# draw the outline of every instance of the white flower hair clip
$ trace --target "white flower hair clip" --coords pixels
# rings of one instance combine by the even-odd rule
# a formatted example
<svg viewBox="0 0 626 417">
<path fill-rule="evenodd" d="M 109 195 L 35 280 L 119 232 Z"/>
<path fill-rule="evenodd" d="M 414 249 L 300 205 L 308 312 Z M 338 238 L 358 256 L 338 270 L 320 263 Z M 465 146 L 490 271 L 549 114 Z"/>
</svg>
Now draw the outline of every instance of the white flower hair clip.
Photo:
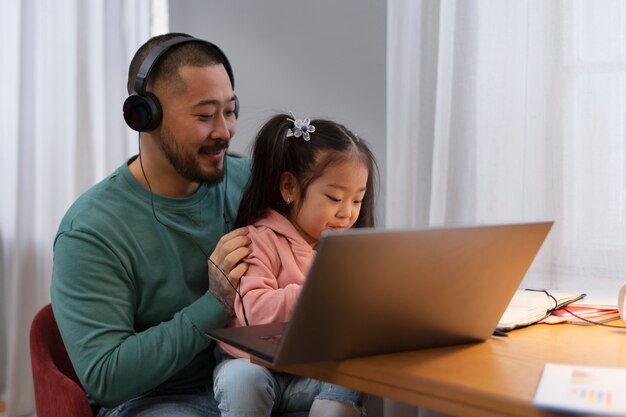
<svg viewBox="0 0 626 417">
<path fill-rule="evenodd" d="M 303 119 L 305 120 L 296 119 L 292 112 L 290 112 L 291 117 L 286 119 L 294 123 L 294 127 L 291 129 L 289 129 L 286 136 L 298 138 L 302 136 L 305 141 L 310 141 L 310 133 L 314 133 L 316 127 L 310 124 L 310 119 Z"/>
</svg>

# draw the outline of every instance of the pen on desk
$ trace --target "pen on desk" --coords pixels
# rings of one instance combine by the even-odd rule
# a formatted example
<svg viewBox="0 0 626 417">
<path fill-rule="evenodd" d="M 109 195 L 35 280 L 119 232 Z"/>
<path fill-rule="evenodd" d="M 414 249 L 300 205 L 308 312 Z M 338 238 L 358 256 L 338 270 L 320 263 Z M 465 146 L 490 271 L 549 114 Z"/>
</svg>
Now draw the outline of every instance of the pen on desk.
<svg viewBox="0 0 626 417">
<path fill-rule="evenodd" d="M 494 336 L 507 337 L 508 337 L 508 333 L 504 331 L 497 328 L 496 328 L 493 333 Z"/>
</svg>

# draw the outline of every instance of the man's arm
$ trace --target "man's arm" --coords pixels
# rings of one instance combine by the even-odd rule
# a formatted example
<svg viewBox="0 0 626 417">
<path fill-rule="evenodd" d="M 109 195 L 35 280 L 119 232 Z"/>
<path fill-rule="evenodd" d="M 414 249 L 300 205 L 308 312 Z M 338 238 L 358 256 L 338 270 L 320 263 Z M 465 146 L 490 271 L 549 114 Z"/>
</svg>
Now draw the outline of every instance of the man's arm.
<svg viewBox="0 0 626 417">
<path fill-rule="evenodd" d="M 188 298 L 182 271 L 173 267 L 162 273 L 169 266 L 168 259 L 177 258 L 176 265 L 190 261 L 172 252 L 160 260 L 146 259 L 147 264 L 138 264 L 115 251 L 100 237 L 80 231 L 71 231 L 60 234 L 55 243 L 55 255 L 51 294 L 54 313 L 74 368 L 90 398 L 105 407 L 115 406 L 155 387 L 175 376 L 184 368 L 192 366 L 202 357 L 197 364 L 206 369 L 196 371 L 210 378 L 210 353 L 206 352 L 211 342 L 204 334 L 206 330 L 225 325 L 229 318 L 222 305 L 208 291 L 197 298 Z M 131 275 L 139 273 L 133 269 L 142 269 L 141 273 L 150 275 L 142 283 Z M 156 280 L 148 289 L 139 288 L 151 280 Z M 140 312 L 144 321 L 151 320 L 151 324 L 142 323 L 139 318 Z M 228 249 L 223 249 L 223 259 L 228 258 Z M 173 313 L 161 314 L 173 308 Z M 138 258 L 142 254 L 130 254 Z"/>
</svg>

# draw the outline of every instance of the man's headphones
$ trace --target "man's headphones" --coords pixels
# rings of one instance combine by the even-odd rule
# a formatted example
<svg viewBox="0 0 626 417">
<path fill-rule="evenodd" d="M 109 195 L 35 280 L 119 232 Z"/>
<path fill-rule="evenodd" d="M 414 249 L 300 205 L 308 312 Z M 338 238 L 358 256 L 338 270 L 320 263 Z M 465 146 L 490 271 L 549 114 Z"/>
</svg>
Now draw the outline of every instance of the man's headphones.
<svg viewBox="0 0 626 417">
<path fill-rule="evenodd" d="M 149 131 L 158 127 L 162 119 L 162 109 L 158 99 L 154 94 L 145 91 L 148 77 L 159 58 L 172 48 L 183 43 L 196 42 L 206 45 L 212 49 L 221 59 L 224 67 L 230 79 L 233 90 L 234 88 L 234 78 L 231 66 L 225 54 L 215 45 L 207 41 L 197 38 L 180 36 L 168 40 L 156 46 L 147 56 L 142 63 L 136 76 L 134 87 L 134 93 L 127 97 L 123 105 L 123 116 L 128 126 L 132 129 L 138 131 Z M 235 95 L 235 117 L 238 117 L 239 111 L 239 100 Z"/>
</svg>

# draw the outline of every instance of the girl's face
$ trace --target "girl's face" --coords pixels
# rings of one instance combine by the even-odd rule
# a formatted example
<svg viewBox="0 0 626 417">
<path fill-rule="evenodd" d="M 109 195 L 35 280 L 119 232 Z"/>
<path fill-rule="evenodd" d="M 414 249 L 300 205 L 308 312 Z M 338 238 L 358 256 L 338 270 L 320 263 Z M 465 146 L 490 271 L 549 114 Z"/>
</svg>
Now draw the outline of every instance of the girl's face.
<svg viewBox="0 0 626 417">
<path fill-rule="evenodd" d="M 365 193 L 368 176 L 367 168 L 364 163 L 356 158 L 353 158 L 328 167 L 323 174 L 312 182 L 306 191 L 304 198 L 300 201 L 300 191 L 296 186 L 287 198 L 292 201 L 289 213 L 289 219 L 308 243 L 314 246 L 320 238 L 321 234 L 324 230 L 343 230 L 351 228 L 358 218 Z"/>
</svg>

